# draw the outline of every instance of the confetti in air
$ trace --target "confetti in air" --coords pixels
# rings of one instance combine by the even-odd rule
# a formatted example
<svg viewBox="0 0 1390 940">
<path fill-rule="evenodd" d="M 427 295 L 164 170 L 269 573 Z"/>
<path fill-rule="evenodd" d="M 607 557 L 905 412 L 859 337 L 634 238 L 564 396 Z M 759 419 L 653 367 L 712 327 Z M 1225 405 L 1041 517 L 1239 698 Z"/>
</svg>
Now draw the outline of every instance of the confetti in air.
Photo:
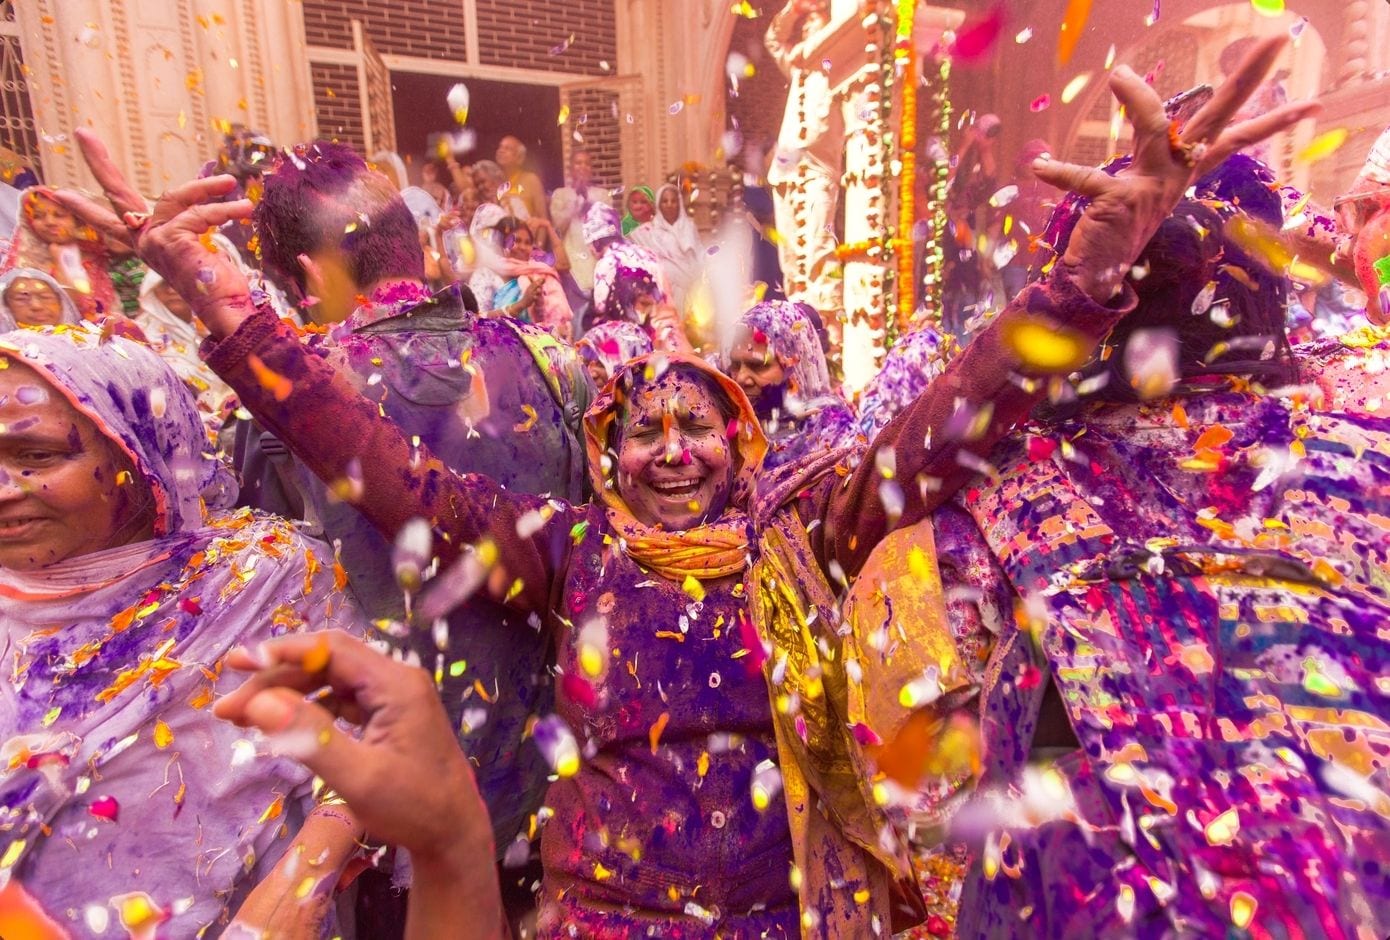
<svg viewBox="0 0 1390 940">
<path fill-rule="evenodd" d="M 955 62 L 965 64 L 976 63 L 988 58 L 1003 32 L 1006 12 L 1004 5 L 1000 4 L 992 8 L 983 15 L 964 24 L 957 33 L 950 49 L 950 55 Z"/>
<path fill-rule="evenodd" d="M 446 99 L 451 113 L 456 123 L 460 125 L 466 124 L 468 118 L 470 105 L 470 91 L 464 83 L 457 83 L 450 88 Z"/>
<path fill-rule="evenodd" d="M 1059 32 L 1057 58 L 1059 65 L 1066 65 L 1071 59 L 1087 23 L 1093 0 L 1068 0 Z"/>
</svg>

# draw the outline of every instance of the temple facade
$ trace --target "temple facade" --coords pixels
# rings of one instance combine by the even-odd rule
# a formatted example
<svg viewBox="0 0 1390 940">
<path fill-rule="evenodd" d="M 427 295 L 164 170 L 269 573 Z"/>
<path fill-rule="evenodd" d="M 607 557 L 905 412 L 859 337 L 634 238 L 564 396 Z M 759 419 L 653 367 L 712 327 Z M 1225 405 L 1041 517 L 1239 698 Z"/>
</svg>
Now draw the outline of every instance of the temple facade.
<svg viewBox="0 0 1390 940">
<path fill-rule="evenodd" d="M 372 152 L 396 149 L 395 114 L 408 103 L 394 100 L 392 75 L 406 73 L 555 87 L 576 132 L 562 134 L 567 149 L 577 139 L 600 157 L 600 175 L 611 184 L 652 180 L 686 161 L 707 160 L 719 145 L 724 119 L 724 70 L 709 66 L 724 60 L 733 24 L 724 0 L 403 0 L 389 4 L 344 0 L 29 0 L 0 3 L 0 37 L 5 79 L 0 142 L 37 163 L 47 181 L 60 185 L 91 184 L 69 139 L 74 126 L 91 126 L 111 142 L 141 188 L 151 195 L 196 172 L 214 153 L 225 126 L 244 123 L 280 143 L 332 135 Z"/>
</svg>

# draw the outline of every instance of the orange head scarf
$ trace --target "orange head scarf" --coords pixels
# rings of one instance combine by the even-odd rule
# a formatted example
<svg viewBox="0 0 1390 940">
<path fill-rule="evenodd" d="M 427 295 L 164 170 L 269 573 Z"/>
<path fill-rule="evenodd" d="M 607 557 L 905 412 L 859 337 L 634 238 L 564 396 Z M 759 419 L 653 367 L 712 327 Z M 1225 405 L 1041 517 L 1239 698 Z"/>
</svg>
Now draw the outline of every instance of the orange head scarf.
<svg viewBox="0 0 1390 940">
<path fill-rule="evenodd" d="M 584 424 L 592 487 L 600 500 L 606 505 L 608 520 L 623 540 L 627 554 L 642 565 L 671 580 L 712 580 L 738 573 L 747 566 L 749 546 L 748 504 L 768 445 L 748 398 L 734 381 L 699 358 L 679 354 L 655 353 L 633 360 L 616 372 L 585 417 Z M 734 463 L 734 481 L 727 503 L 719 518 L 687 530 L 670 531 L 638 521 L 620 494 L 614 476 L 615 460 L 607 454 L 618 442 L 614 439 L 625 404 L 637 388 L 652 383 L 673 368 L 701 375 L 728 398 L 737 414 L 730 425 L 730 442 Z M 695 384 L 692 376 L 685 381 Z"/>
</svg>

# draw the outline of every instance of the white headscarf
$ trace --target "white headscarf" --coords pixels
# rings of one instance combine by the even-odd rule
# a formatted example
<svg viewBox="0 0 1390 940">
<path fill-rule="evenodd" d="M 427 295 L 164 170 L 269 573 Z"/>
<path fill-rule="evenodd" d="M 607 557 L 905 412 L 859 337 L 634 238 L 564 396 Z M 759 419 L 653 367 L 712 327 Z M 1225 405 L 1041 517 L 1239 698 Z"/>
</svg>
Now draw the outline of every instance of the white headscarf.
<svg viewBox="0 0 1390 940">
<path fill-rule="evenodd" d="M 20 267 L 9 270 L 0 276 L 0 332 L 15 329 L 18 324 L 18 318 L 4 299 L 4 294 L 16 279 L 32 279 L 42 281 L 53 289 L 60 299 L 62 311 L 60 323 L 75 325 L 81 323 L 82 319 L 77 307 L 56 279 L 44 272 L 33 268 Z"/>
<path fill-rule="evenodd" d="M 671 183 L 659 188 L 657 195 L 657 210 L 652 220 L 634 229 L 629 237 L 632 241 L 649 249 L 657 256 L 674 294 L 677 307 L 683 307 L 686 293 L 699 277 L 702 258 L 702 247 L 699 233 L 693 221 L 686 212 L 679 188 Z M 675 222 L 668 222 L 660 210 L 660 198 L 668 189 L 675 194 L 679 208 Z"/>
<path fill-rule="evenodd" d="M 138 311 L 133 318 L 148 340 L 151 347 L 174 371 L 194 395 L 204 427 L 211 433 L 219 431 L 236 405 L 236 393 L 199 358 L 198 351 L 204 335 L 195 323 L 183 320 L 161 300 L 155 290 L 164 280 L 161 275 L 151 270 L 146 272 L 140 286 Z M 226 250 L 235 250 L 228 244 Z"/>
</svg>

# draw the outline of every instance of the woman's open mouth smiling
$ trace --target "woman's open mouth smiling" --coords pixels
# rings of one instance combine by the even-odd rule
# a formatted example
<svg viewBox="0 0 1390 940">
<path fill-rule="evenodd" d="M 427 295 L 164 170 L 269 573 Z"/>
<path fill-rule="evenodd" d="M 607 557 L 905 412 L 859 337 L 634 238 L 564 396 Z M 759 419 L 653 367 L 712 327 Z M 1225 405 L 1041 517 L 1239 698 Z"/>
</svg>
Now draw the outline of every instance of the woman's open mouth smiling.
<svg viewBox="0 0 1390 940">
<path fill-rule="evenodd" d="M 14 540 L 23 538 L 31 534 L 43 521 L 42 517 L 32 516 L 24 516 L 11 519 L 0 519 L 0 539 Z"/>
<path fill-rule="evenodd" d="M 703 482 L 703 478 L 695 478 L 694 479 L 663 481 L 655 481 L 650 484 L 653 490 L 660 496 L 673 499 L 688 500 L 698 492 Z"/>
</svg>

